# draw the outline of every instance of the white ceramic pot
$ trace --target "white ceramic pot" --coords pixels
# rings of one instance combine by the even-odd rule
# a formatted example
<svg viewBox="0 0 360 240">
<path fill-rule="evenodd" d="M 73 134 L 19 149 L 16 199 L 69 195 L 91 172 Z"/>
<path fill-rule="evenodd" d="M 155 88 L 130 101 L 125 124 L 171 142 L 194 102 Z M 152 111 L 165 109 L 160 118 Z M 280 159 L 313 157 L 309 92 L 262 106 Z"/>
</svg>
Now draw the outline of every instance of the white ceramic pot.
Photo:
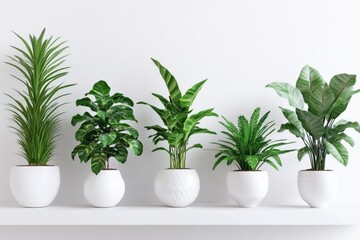
<svg viewBox="0 0 360 240">
<path fill-rule="evenodd" d="M 200 180 L 197 171 L 194 169 L 162 169 L 164 170 L 159 170 L 155 178 L 155 182 L 154 186 L 155 192 L 157 196 L 162 202 L 168 206 L 173 207 L 185 207 L 191 204 L 197 197 L 199 193 L 200 187 Z"/>
<path fill-rule="evenodd" d="M 24 207 L 45 207 L 51 204 L 54 200 L 59 190 L 60 184 L 60 172 L 58 166 L 27 166 L 15 166 L 11 167 L 10 174 L 10 186 L 12 193 L 18 204 Z"/>
<path fill-rule="evenodd" d="M 324 171 L 317 171 L 306 170 L 298 172 L 298 190 L 300 195 L 305 202 L 309 204 L 310 207 L 319 208 L 325 207 L 332 201 L 336 198 L 338 189 L 338 177 L 336 172 L 328 170 Z"/>
<path fill-rule="evenodd" d="M 241 207 L 256 207 L 262 200 L 266 195 L 268 191 L 268 175 L 266 171 L 232 171 L 227 173 L 227 189 L 229 194 L 237 204 Z"/>
<path fill-rule="evenodd" d="M 84 187 L 84 195 L 88 202 L 92 205 L 96 207 L 113 207 L 119 203 L 123 196 L 125 191 L 125 184 L 123 179 L 119 170 L 113 169 L 109 170 L 103 170 L 97 175 L 91 172 L 88 176 L 85 182 Z"/>
</svg>

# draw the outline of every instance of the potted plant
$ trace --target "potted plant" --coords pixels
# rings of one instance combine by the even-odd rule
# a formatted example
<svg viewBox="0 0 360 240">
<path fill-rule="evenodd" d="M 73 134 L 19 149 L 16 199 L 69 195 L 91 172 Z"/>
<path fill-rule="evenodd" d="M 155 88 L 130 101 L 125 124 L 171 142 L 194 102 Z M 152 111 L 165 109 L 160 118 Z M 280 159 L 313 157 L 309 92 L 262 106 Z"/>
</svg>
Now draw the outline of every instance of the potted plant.
<svg viewBox="0 0 360 240">
<path fill-rule="evenodd" d="M 58 166 L 48 165 L 49 162 L 53 157 L 60 125 L 60 114 L 58 110 L 63 104 L 57 102 L 63 97 L 69 94 L 60 92 L 74 84 L 57 83 L 59 79 L 67 74 L 68 67 L 63 66 L 66 56 L 62 55 L 67 47 L 59 39 L 45 38 L 45 28 L 39 36 L 29 35 L 29 42 L 16 33 L 14 34 L 21 40 L 24 46 L 23 48 L 12 46 L 18 54 L 9 57 L 10 61 L 6 63 L 18 70 L 19 75 L 11 75 L 23 85 L 25 89 L 15 90 L 17 95 L 11 94 L 5 94 L 11 99 L 11 103 L 8 104 L 14 123 L 11 127 L 17 135 L 22 157 L 27 161 L 27 165 L 12 166 L 10 173 L 10 187 L 15 199 L 21 206 L 28 207 L 44 207 L 50 205 L 55 198 L 58 192 L 60 184 L 60 174 Z"/>
<path fill-rule="evenodd" d="M 307 153 L 312 168 L 298 172 L 298 189 L 301 196 L 311 207 L 324 207 L 329 204 L 337 194 L 337 189 L 338 181 L 336 172 L 331 170 L 326 169 L 326 156 L 330 154 L 343 165 L 346 166 L 348 162 L 348 152 L 343 143 L 345 142 L 352 146 L 354 145 L 354 140 L 344 132 L 348 128 L 353 128 L 360 133 L 360 127 L 358 123 L 344 120 L 337 121 L 338 117 L 345 111 L 353 95 L 359 92 L 359 90 L 353 90 L 356 80 L 356 76 L 349 74 L 338 74 L 331 78 L 329 84 L 325 82 L 317 70 L 309 66 L 305 66 L 301 71 L 295 87 L 287 83 L 279 82 L 274 82 L 266 86 L 272 88 L 281 96 L 286 98 L 293 109 L 281 108 L 283 114 L 288 122 L 282 125 L 279 131 L 288 131 L 303 141 L 304 147 L 298 150 L 298 158 L 299 162 Z"/>
<path fill-rule="evenodd" d="M 260 108 L 256 108 L 253 112 L 249 120 L 243 115 L 239 116 L 237 125 L 224 118 L 224 122 L 219 123 L 226 128 L 222 133 L 226 136 L 226 140 L 220 140 L 214 143 L 219 146 L 219 151 L 215 156 L 217 159 L 213 167 L 213 171 L 222 161 L 229 165 L 235 165 L 237 170 L 227 172 L 227 189 L 229 194 L 240 207 L 256 207 L 266 195 L 268 190 L 268 175 L 266 171 L 259 170 L 263 164 L 268 164 L 277 170 L 277 165 L 282 166 L 280 155 L 294 150 L 280 150 L 279 147 L 290 144 L 283 139 L 277 140 L 273 140 L 269 139 L 269 135 L 275 130 L 273 121 L 265 122 L 270 112 L 267 113 L 260 117 Z"/>
<path fill-rule="evenodd" d="M 184 207 L 189 205 L 197 198 L 200 188 L 200 184 L 199 177 L 196 170 L 186 168 L 186 155 L 189 150 L 196 148 L 202 148 L 201 144 L 188 145 L 190 137 L 196 134 L 204 133 L 211 134 L 217 134 L 205 128 L 198 127 L 201 118 L 218 115 L 211 109 L 204 110 L 192 115 L 192 105 L 196 97 L 206 80 L 200 82 L 196 84 L 188 90 L 182 95 L 175 77 L 163 66 L 157 60 L 151 59 L 158 68 L 166 84 L 170 95 L 168 99 L 158 94 L 153 93 L 154 96 L 159 99 L 164 108 L 159 108 L 144 102 L 138 103 L 149 105 L 159 116 L 165 126 L 156 125 L 144 127 L 148 130 L 154 130 L 155 132 L 151 137 L 155 145 L 163 141 L 167 142 L 168 146 L 155 148 L 153 151 L 163 150 L 169 154 L 170 162 L 170 169 L 159 170 L 155 179 L 155 193 L 160 200 L 168 206 L 175 207 Z"/>
<path fill-rule="evenodd" d="M 128 147 L 137 156 L 141 155 L 143 150 L 143 144 L 138 140 L 139 132 L 127 123 L 127 121 L 137 121 L 134 116 L 132 107 L 134 105 L 132 100 L 120 93 L 110 94 L 110 88 L 105 81 L 101 80 L 94 84 L 92 90 L 84 96 L 92 95 L 95 101 L 88 97 L 83 98 L 76 101 L 76 106 L 81 106 L 88 107 L 94 114 L 86 112 L 82 115 L 78 114 L 73 117 L 71 123 L 74 126 L 79 123 L 81 124 L 75 135 L 76 140 L 80 142 L 71 153 L 73 161 L 77 154 L 81 162 L 91 162 L 92 173 L 89 174 L 84 185 L 84 195 L 90 204 L 96 207 L 112 207 L 119 203 L 125 192 L 125 185 L 123 179 L 119 170 L 110 167 L 109 163 L 111 156 L 121 163 L 125 163 L 128 156 Z"/>
</svg>

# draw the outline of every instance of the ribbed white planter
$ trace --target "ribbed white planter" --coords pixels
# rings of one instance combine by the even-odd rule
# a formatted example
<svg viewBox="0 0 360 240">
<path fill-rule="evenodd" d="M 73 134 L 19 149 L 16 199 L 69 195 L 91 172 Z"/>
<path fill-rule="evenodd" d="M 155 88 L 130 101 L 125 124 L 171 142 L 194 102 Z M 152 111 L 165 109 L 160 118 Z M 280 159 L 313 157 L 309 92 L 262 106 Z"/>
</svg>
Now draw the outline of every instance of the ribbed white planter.
<svg viewBox="0 0 360 240">
<path fill-rule="evenodd" d="M 54 200 L 59 190 L 60 184 L 60 172 L 58 166 L 12 166 L 10 172 L 10 186 L 12 193 L 18 204 L 24 207 L 45 207 L 51 204 Z"/>
<path fill-rule="evenodd" d="M 185 207 L 191 204 L 197 197 L 199 193 L 200 187 L 200 180 L 197 171 L 194 169 L 162 169 L 164 170 L 159 170 L 155 178 L 155 182 L 154 186 L 155 192 L 157 196 L 162 202 L 168 206 L 173 207 Z"/>
<path fill-rule="evenodd" d="M 300 195 L 305 202 L 309 204 L 310 207 L 321 208 L 325 207 L 335 199 L 337 195 L 338 189 L 338 177 L 336 172 L 328 170 L 324 171 L 319 171 L 306 170 L 298 172 L 298 190 Z"/>
<path fill-rule="evenodd" d="M 232 171 L 227 173 L 227 189 L 229 194 L 240 207 L 256 207 L 262 200 L 266 195 L 268 191 L 268 175 L 266 171 Z"/>
<path fill-rule="evenodd" d="M 96 207 L 113 207 L 119 203 L 123 196 L 125 191 L 125 184 L 123 179 L 119 170 L 113 169 L 109 170 L 103 170 L 97 175 L 91 172 L 88 176 L 85 182 L 84 187 L 84 195 L 88 202 L 92 205 Z"/>
</svg>

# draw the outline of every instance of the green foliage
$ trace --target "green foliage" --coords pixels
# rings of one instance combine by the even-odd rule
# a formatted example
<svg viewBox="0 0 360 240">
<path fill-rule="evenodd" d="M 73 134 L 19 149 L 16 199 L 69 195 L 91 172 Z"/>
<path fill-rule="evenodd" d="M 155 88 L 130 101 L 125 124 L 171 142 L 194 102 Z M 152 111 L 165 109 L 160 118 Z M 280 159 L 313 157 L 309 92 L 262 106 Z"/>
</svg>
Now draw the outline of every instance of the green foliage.
<svg viewBox="0 0 360 240">
<path fill-rule="evenodd" d="M 62 113 L 58 112 L 59 107 L 63 105 L 56 101 L 69 94 L 65 93 L 59 94 L 65 89 L 75 84 L 56 83 L 58 79 L 68 74 L 67 69 L 69 68 L 63 66 L 66 55 L 62 55 L 68 46 L 64 46 L 65 42 L 59 42 L 59 38 L 53 39 L 53 37 L 45 39 L 45 28 L 39 36 L 29 35 L 29 42 L 19 35 L 15 33 L 24 46 L 23 48 L 12 46 L 18 54 L 9 57 L 10 61 L 6 63 L 13 67 L 19 72 L 20 76 L 11 75 L 25 86 L 25 90 L 15 90 L 20 99 L 16 98 L 14 95 L 6 94 L 13 101 L 7 105 L 12 113 L 12 118 L 15 124 L 11 127 L 17 134 L 22 156 L 26 159 L 29 165 L 46 165 L 53 155 L 56 147 L 56 140 L 58 135 L 60 119 L 59 118 Z"/>
<path fill-rule="evenodd" d="M 207 129 L 198 127 L 199 122 L 204 118 L 210 116 L 217 116 L 217 114 L 213 112 L 213 109 L 209 109 L 193 114 L 191 107 L 196 97 L 206 80 L 200 82 L 196 84 L 188 90 L 182 95 L 175 77 L 163 66 L 157 60 L 151 59 L 158 68 L 164 80 L 170 95 L 168 99 L 158 94 L 152 93 L 163 104 L 163 109 L 144 102 L 139 102 L 139 104 L 144 104 L 150 106 L 159 116 L 163 122 L 164 126 L 157 125 L 147 126 L 144 128 L 155 131 L 154 135 L 150 135 L 155 145 L 162 141 L 166 141 L 168 144 L 168 148 L 160 147 L 154 149 L 153 151 L 166 151 L 170 157 L 170 168 L 180 169 L 185 168 L 186 154 L 188 150 L 196 148 L 202 148 L 202 144 L 196 144 L 187 148 L 190 137 L 195 134 L 205 133 L 210 134 L 216 134 L 216 133 Z"/>
<path fill-rule="evenodd" d="M 103 169 L 109 169 L 109 158 L 113 157 L 121 163 L 125 163 L 128 155 L 128 147 L 137 156 L 141 155 L 143 150 L 143 145 L 138 139 L 138 131 L 123 121 L 136 121 L 133 112 L 133 101 L 129 98 L 120 93 L 116 93 L 110 96 L 110 88 L 106 82 L 102 80 L 94 84 L 93 88 L 86 96 L 90 95 L 94 97 L 94 101 L 88 97 L 83 98 L 76 101 L 76 106 L 82 106 L 90 108 L 95 114 L 93 115 L 86 111 L 83 115 L 78 114 L 73 117 L 71 123 L 74 127 L 78 123 L 82 123 L 75 134 L 76 140 L 80 142 L 74 149 L 71 154 L 73 160 L 77 154 L 80 160 L 86 163 L 91 159 L 91 167 L 93 172 L 97 174 Z"/>
<path fill-rule="evenodd" d="M 272 88 L 282 97 L 286 98 L 291 106 L 296 110 L 290 110 L 281 108 L 284 115 L 289 122 L 282 125 L 279 131 L 283 131 L 287 130 L 297 137 L 302 139 L 306 146 L 298 150 L 298 159 L 301 160 L 306 153 L 309 155 L 312 170 L 325 170 L 325 165 L 326 155 L 330 154 L 342 164 L 346 166 L 348 162 L 348 152 L 342 142 L 346 142 L 351 146 L 355 145 L 353 139 L 343 132 L 348 128 L 352 128 L 360 133 L 360 125 L 356 122 L 350 122 L 343 120 L 335 122 L 338 117 L 345 111 L 353 95 L 360 91 L 353 89 L 356 82 L 356 76 L 349 74 L 340 74 L 336 75 L 331 79 L 329 84 L 325 82 L 317 70 L 309 66 L 304 66 L 296 83 L 296 88 L 292 87 L 287 83 L 281 83 L 277 82 L 266 85 Z M 307 104 L 307 110 L 303 110 L 303 102 Z M 291 89 L 288 93 L 283 89 Z"/>
<path fill-rule="evenodd" d="M 279 147 L 289 144 L 291 144 L 283 139 L 279 140 L 274 140 L 268 139 L 268 136 L 275 130 L 273 121 L 265 123 L 265 122 L 270 112 L 268 112 L 261 117 L 260 116 L 260 108 L 256 108 L 249 121 L 246 117 L 242 115 L 238 117 L 238 122 L 237 126 L 223 117 L 224 122 L 219 122 L 225 127 L 226 131 L 221 132 L 226 136 L 226 140 L 220 140 L 216 143 L 213 143 L 220 147 L 219 151 L 215 156 L 217 159 L 213 167 L 213 171 L 221 162 L 226 162 L 227 165 L 235 164 L 240 171 L 257 171 L 265 163 L 266 163 L 278 170 L 277 164 L 281 167 L 282 163 L 279 155 L 289 152 L 294 150 L 280 150 Z"/>
</svg>

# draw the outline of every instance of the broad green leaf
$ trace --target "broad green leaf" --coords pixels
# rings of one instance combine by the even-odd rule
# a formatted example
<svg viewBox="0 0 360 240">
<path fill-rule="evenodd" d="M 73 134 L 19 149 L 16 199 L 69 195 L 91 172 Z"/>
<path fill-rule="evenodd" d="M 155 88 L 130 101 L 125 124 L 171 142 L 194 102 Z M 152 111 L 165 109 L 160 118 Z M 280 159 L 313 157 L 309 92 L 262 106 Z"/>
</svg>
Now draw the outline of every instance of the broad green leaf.
<svg viewBox="0 0 360 240">
<path fill-rule="evenodd" d="M 310 104 L 313 98 L 313 94 L 320 89 L 323 88 L 324 82 L 324 81 L 319 72 L 315 69 L 307 65 L 303 67 L 296 83 L 296 88 L 299 89 L 306 103 Z"/>
<path fill-rule="evenodd" d="M 283 108 L 280 107 L 280 110 L 281 108 L 283 114 L 285 117 L 289 122 L 292 126 L 296 127 L 297 131 L 295 130 L 292 131 L 298 133 L 300 137 L 304 137 L 304 129 L 296 113 L 293 111 Z"/>
<path fill-rule="evenodd" d="M 342 132 L 348 128 L 352 128 L 358 132 L 360 133 L 360 126 L 358 122 L 354 122 L 343 120 L 341 120 L 334 124 L 333 129 L 338 132 Z"/>
<path fill-rule="evenodd" d="M 108 161 L 106 154 L 102 152 L 97 152 L 92 156 L 91 161 L 91 167 L 94 174 L 95 172 L 96 176 L 105 166 L 107 159 Z"/>
<path fill-rule="evenodd" d="M 133 140 L 129 142 L 130 148 L 134 154 L 138 156 L 142 154 L 143 150 L 143 146 L 141 142 L 137 140 Z"/>
<path fill-rule="evenodd" d="M 323 121 L 322 118 L 316 116 L 309 112 L 298 109 L 296 109 L 296 113 L 304 129 L 312 136 L 316 139 L 318 139 L 324 135 L 325 131 L 325 129 L 323 125 Z"/>
<path fill-rule="evenodd" d="M 346 148 L 340 143 L 338 142 L 332 143 L 328 141 L 325 141 L 324 143 L 328 152 L 337 160 L 342 164 L 345 166 L 347 165 L 348 161 L 348 152 Z"/>
<path fill-rule="evenodd" d="M 286 130 L 287 130 L 294 135 L 299 138 L 300 136 L 301 138 L 301 134 L 297 127 L 290 123 L 286 123 L 281 125 L 279 130 L 278 131 L 278 132 L 282 132 Z"/>
<path fill-rule="evenodd" d="M 116 152 L 115 156 L 114 156 L 117 161 L 124 164 L 126 161 L 128 156 L 128 152 L 126 148 L 124 147 L 122 148 L 120 148 L 119 151 Z"/>
<path fill-rule="evenodd" d="M 171 97 L 174 102 L 178 102 L 180 100 L 181 96 L 181 92 L 179 88 L 176 80 L 174 76 L 162 65 L 156 60 L 151 58 L 151 59 L 158 68 L 167 86 L 169 93 Z"/>
<path fill-rule="evenodd" d="M 218 116 L 217 114 L 213 112 L 213 109 L 208 109 L 199 112 L 193 115 L 192 114 L 189 118 L 188 117 L 184 123 L 184 130 L 183 128 L 184 135 L 184 139 L 187 139 L 185 140 L 186 142 L 192 130 L 199 122 L 199 121 L 205 117 L 210 116 Z"/>
<path fill-rule="evenodd" d="M 318 88 L 311 93 L 309 101 L 309 110 L 307 110 L 316 116 L 320 117 L 324 117 L 329 111 L 335 100 L 335 97 L 333 93 L 330 89 L 328 85 L 325 83 L 323 87 L 319 88 Z"/>
<path fill-rule="evenodd" d="M 344 112 L 347 107 L 350 100 L 353 94 L 358 93 L 355 91 L 353 91 L 353 86 L 355 85 L 356 81 L 356 75 L 342 74 L 338 74 L 333 77 L 330 81 L 330 82 L 329 86 L 335 97 L 335 100 L 330 110 L 330 114 L 328 115 L 328 119 L 336 119 L 343 112 Z"/>
<path fill-rule="evenodd" d="M 107 83 L 105 81 L 101 80 L 94 84 L 94 85 L 91 91 L 87 94 L 86 95 L 90 94 L 96 97 L 96 99 L 100 99 L 104 97 L 109 97 L 110 90 L 111 90 Z"/>
<path fill-rule="evenodd" d="M 192 146 L 187 148 L 187 152 L 188 151 L 195 148 L 202 148 L 204 147 L 200 144 L 196 144 L 192 145 Z"/>
<path fill-rule="evenodd" d="M 181 142 L 183 142 L 184 137 L 183 133 L 179 133 L 175 132 L 173 133 L 169 133 L 167 137 L 168 137 L 168 141 L 170 146 L 179 146 Z"/>
<path fill-rule="evenodd" d="M 107 133 L 109 134 L 105 133 L 99 135 L 99 141 L 102 143 L 103 147 L 107 147 L 107 146 L 112 144 L 116 138 L 117 135 L 116 132 L 112 131 L 113 132 Z"/>
<path fill-rule="evenodd" d="M 81 161 L 88 162 L 88 161 L 92 156 L 93 153 L 97 146 L 96 142 L 91 142 L 91 143 L 85 146 L 84 147 L 83 149 L 79 151 L 78 155 L 81 160 Z"/>
<path fill-rule="evenodd" d="M 111 96 L 112 101 L 115 103 L 119 103 L 127 105 L 133 107 L 134 105 L 133 101 L 129 98 L 124 96 L 123 94 L 119 93 L 115 93 L 115 94 Z"/>
<path fill-rule="evenodd" d="M 88 107 L 93 111 L 97 111 L 97 106 L 92 102 L 90 98 L 86 97 L 85 98 L 79 99 L 76 101 L 76 106 L 83 106 Z"/>
<path fill-rule="evenodd" d="M 308 147 L 304 147 L 300 149 L 299 148 L 297 155 L 298 160 L 301 161 L 303 157 L 307 154 L 308 154 Z"/>
<path fill-rule="evenodd" d="M 204 80 L 196 84 L 187 91 L 180 99 L 180 103 L 181 107 L 186 108 L 190 108 L 198 93 L 201 89 L 203 85 L 206 81 L 207 80 Z"/>
<path fill-rule="evenodd" d="M 273 88 L 277 93 L 280 96 L 287 99 L 289 103 L 289 105 L 295 108 L 302 109 L 304 108 L 304 100 L 302 95 L 299 89 L 296 88 L 287 83 L 279 82 L 274 82 L 267 85 L 265 86 L 268 87 Z"/>
<path fill-rule="evenodd" d="M 82 115 L 78 114 L 72 117 L 71 123 L 73 127 L 74 126 L 78 123 L 81 122 L 82 122 L 86 120 L 90 120 L 89 119 L 91 120 L 92 116 L 87 112 L 86 112 Z"/>
</svg>

